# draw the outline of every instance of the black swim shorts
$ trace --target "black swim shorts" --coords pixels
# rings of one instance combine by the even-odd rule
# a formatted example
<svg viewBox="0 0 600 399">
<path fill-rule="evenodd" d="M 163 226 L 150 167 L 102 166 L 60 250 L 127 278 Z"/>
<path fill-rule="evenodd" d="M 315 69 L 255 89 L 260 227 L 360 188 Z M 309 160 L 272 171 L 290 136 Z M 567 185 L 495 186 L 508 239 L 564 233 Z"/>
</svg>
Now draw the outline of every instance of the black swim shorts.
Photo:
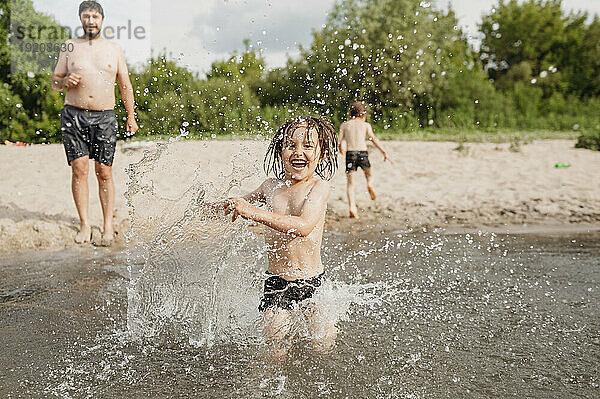
<svg viewBox="0 0 600 399">
<path fill-rule="evenodd" d="M 66 153 L 69 166 L 73 160 L 88 155 L 90 159 L 94 159 L 100 163 L 108 166 L 112 166 L 117 141 L 118 127 L 116 116 L 113 110 L 96 111 L 86 110 L 69 105 L 65 105 L 61 112 L 61 123 L 62 139 Z"/>
<path fill-rule="evenodd" d="M 353 172 L 357 170 L 359 166 L 364 170 L 368 170 L 371 166 L 368 157 L 368 151 L 346 151 L 346 173 Z"/>
<path fill-rule="evenodd" d="M 292 309 L 296 303 L 311 298 L 318 287 L 321 286 L 324 273 L 308 279 L 299 279 L 291 281 L 286 280 L 281 277 L 276 275 L 272 275 L 265 280 L 264 287 L 264 295 L 258 308 L 262 312 L 269 308 L 277 307 L 283 309 Z"/>
</svg>

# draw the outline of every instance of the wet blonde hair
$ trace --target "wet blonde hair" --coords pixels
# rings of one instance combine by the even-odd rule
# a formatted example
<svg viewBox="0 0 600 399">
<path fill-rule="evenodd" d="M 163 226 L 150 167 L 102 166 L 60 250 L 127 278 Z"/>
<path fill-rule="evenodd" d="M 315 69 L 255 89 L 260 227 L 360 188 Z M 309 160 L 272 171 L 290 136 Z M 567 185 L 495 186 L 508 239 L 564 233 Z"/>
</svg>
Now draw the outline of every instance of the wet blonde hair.
<svg viewBox="0 0 600 399">
<path fill-rule="evenodd" d="M 337 169 L 337 140 L 336 131 L 331 123 L 326 117 L 299 116 L 288 120 L 277 130 L 268 148 L 264 161 L 264 169 L 267 174 L 273 173 L 277 179 L 281 179 L 285 176 L 283 161 L 281 154 L 284 146 L 287 141 L 298 127 L 306 127 L 307 131 L 316 130 L 317 136 L 318 146 L 320 150 L 318 165 L 315 171 L 317 175 L 326 180 L 330 180 Z"/>
</svg>

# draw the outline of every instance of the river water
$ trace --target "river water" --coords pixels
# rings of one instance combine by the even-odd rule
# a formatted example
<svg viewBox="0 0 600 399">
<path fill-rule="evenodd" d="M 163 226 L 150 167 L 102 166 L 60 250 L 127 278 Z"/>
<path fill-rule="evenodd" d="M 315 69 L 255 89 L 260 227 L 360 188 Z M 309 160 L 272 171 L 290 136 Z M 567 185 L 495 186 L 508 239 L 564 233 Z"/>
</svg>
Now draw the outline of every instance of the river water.
<svg viewBox="0 0 600 399">
<path fill-rule="evenodd" d="M 212 255 L 245 275 L 236 279 L 221 268 L 193 271 L 199 264 L 182 246 L 157 258 L 143 252 L 75 251 L 27 254 L 0 260 L 0 396 L 9 398 L 52 397 L 120 398 L 125 397 L 263 398 L 451 398 L 532 397 L 537 398 L 598 397 L 600 393 L 600 233 L 557 233 L 510 235 L 489 233 L 457 234 L 434 232 L 373 231 L 352 233 L 326 232 L 323 248 L 328 281 L 322 300 L 335 314 L 339 331 L 333 353 L 316 353 L 300 338 L 284 358 L 274 363 L 252 332 L 260 288 L 260 235 L 246 241 L 254 244 L 244 247 L 253 260 L 236 269 L 237 256 Z M 212 283 L 211 289 L 182 284 L 191 281 Z M 165 284 L 165 273 L 160 266 L 180 276 Z M 215 295 L 230 286 L 229 295 Z"/>
</svg>

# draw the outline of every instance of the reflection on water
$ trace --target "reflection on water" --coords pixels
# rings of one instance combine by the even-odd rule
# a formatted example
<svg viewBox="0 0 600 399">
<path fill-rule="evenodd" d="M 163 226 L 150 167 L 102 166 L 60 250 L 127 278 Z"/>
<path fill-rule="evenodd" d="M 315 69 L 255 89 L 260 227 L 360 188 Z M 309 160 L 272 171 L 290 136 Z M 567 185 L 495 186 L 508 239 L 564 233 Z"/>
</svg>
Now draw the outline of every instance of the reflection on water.
<svg viewBox="0 0 600 399">
<path fill-rule="evenodd" d="M 362 234 L 326 234 L 324 257 L 334 282 L 356 288 L 348 316 L 338 323 L 340 332 L 334 353 L 327 355 L 314 353 L 299 342 L 281 364 L 268 364 L 259 344 L 219 341 L 210 346 L 178 340 L 136 341 L 127 333 L 127 290 L 129 282 L 126 259 L 137 258 L 132 254 L 81 256 L 66 254 L 57 259 L 39 258 L 3 260 L 0 275 L 0 292 L 6 300 L 0 303 L 0 330 L 3 357 L 0 361 L 0 392 L 5 396 L 28 396 L 87 397 L 249 397 L 277 397 L 292 398 L 345 397 L 387 398 L 406 397 L 595 397 L 599 389 L 598 360 L 600 356 L 600 304 L 599 234 L 541 235 L 450 235 L 393 232 Z M 3 295 L 21 288 L 31 287 L 25 296 Z"/>
</svg>

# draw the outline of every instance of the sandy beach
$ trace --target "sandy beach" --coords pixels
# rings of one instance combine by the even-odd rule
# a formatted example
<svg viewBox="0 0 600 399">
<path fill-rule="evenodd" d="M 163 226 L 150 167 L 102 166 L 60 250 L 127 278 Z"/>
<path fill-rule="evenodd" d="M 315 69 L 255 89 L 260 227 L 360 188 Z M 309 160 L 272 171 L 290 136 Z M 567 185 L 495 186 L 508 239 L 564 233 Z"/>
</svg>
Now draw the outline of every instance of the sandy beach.
<svg viewBox="0 0 600 399">
<path fill-rule="evenodd" d="M 358 178 L 357 195 L 360 221 L 348 219 L 343 164 L 331 183 L 327 229 L 346 231 L 369 228 L 392 230 L 440 227 L 450 229 L 500 229 L 529 227 L 598 229 L 600 223 L 600 153 L 574 148 L 573 141 L 540 141 L 525 145 L 517 152 L 509 151 L 509 144 L 468 143 L 459 151 L 456 143 L 414 142 L 396 142 L 386 141 L 385 145 L 396 164 L 384 163 L 381 154 L 371 148 L 370 156 L 378 198 L 375 202 L 369 198 L 362 175 Z M 70 191 L 70 173 L 61 144 L 22 147 L 0 146 L 0 253 L 62 249 L 75 246 L 73 239 L 78 223 L 77 215 Z M 260 167 L 268 143 L 261 141 L 186 141 L 173 143 L 169 148 L 171 160 L 155 183 L 167 192 L 176 193 L 189 182 L 197 168 L 200 172 L 216 179 L 231 172 L 233 156 L 236 168 L 255 170 Z M 128 227 L 128 210 L 124 196 L 129 181 L 125 168 L 141 159 L 145 151 L 156 144 L 120 143 L 114 160 L 114 173 L 116 185 L 116 222 L 122 247 L 124 233 Z M 92 242 L 97 242 L 100 234 L 101 214 L 95 177 L 90 169 L 90 217 L 94 230 Z M 264 173 L 257 172 L 242 182 L 241 192 L 256 187 L 264 178 Z M 553 168 L 558 162 L 569 162 L 569 168 Z"/>
</svg>

